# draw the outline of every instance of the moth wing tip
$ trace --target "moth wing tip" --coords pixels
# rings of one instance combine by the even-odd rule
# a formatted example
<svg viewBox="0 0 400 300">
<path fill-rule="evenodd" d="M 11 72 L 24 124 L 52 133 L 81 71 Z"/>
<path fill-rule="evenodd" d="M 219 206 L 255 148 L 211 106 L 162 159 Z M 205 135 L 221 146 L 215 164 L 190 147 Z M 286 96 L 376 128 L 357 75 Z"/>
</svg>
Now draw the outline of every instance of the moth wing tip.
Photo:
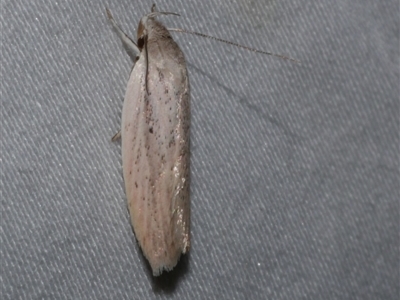
<svg viewBox="0 0 400 300">
<path fill-rule="evenodd" d="M 156 266 L 155 267 L 151 266 L 154 278 L 155 277 L 157 277 L 161 275 L 164 271 L 168 272 L 172 271 L 177 264 L 177 262 L 174 264 L 167 264 Z"/>
</svg>

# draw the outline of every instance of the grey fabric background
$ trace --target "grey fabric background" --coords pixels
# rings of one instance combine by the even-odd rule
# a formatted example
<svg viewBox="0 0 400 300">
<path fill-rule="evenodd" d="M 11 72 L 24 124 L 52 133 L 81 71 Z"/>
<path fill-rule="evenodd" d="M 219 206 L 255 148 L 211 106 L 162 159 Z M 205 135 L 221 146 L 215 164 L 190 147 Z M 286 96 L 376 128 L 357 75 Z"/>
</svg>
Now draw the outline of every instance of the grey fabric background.
<svg viewBox="0 0 400 300">
<path fill-rule="evenodd" d="M 109 140 L 119 128 L 122 103 L 131 63 L 105 17 L 105 6 L 109 7 L 118 23 L 134 38 L 140 17 L 149 12 L 152 1 L 84 1 L 2 0 L 1 8 L 1 299 L 378 299 L 399 299 L 399 70 L 399 2 L 394 0 L 282 1 L 173 1 L 157 3 L 160 10 L 178 12 L 182 17 L 161 17 L 165 25 L 199 31 L 261 49 L 287 54 L 303 62 L 298 65 L 185 34 L 173 34 L 186 56 L 191 83 L 192 119 L 191 150 L 192 249 L 173 272 L 154 280 L 133 235 L 125 202 L 119 142 L 113 143 Z"/>
</svg>

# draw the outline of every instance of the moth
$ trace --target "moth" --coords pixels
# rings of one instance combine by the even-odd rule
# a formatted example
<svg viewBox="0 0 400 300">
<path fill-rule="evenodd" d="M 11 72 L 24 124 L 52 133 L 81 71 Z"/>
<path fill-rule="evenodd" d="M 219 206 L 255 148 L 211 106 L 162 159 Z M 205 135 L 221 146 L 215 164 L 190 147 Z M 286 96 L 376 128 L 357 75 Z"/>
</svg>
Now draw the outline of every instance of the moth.
<svg viewBox="0 0 400 300">
<path fill-rule="evenodd" d="M 187 253 L 190 247 L 190 140 L 190 87 L 184 55 L 172 38 L 168 30 L 155 18 L 160 15 L 173 13 L 157 12 L 154 4 L 151 12 L 140 19 L 137 34 L 137 45 L 118 26 L 107 8 L 107 14 L 115 30 L 122 40 L 124 46 L 134 63 L 127 86 L 123 107 L 121 127 L 122 159 L 125 188 L 132 226 L 137 240 L 152 269 L 154 277 L 160 275 L 164 270 L 168 271 L 175 267 L 181 255 Z"/>
<path fill-rule="evenodd" d="M 121 131 L 112 139 L 122 138 L 122 153 L 123 173 L 128 206 L 132 225 L 138 242 L 153 271 L 154 277 L 173 269 L 181 256 L 189 251 L 190 247 L 190 124 L 190 91 L 188 75 L 184 55 L 172 38 L 169 31 L 185 32 L 223 42 L 255 52 L 275 56 L 297 62 L 293 59 L 285 56 L 255 49 L 200 33 L 179 29 L 168 29 L 155 18 L 160 15 L 178 15 L 174 13 L 157 11 L 153 3 L 150 13 L 141 18 L 137 31 L 137 44 L 121 30 L 113 18 L 110 11 L 106 9 L 107 15 L 114 29 L 122 41 L 124 47 L 134 63 L 127 86 L 122 113 Z"/>
</svg>

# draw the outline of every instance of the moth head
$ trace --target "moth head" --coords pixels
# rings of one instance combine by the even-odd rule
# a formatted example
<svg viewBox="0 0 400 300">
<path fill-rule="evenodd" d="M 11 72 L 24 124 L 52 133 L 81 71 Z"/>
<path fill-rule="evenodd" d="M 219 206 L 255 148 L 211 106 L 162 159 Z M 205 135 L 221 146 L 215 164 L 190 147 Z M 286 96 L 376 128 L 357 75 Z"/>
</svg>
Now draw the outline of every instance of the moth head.
<svg viewBox="0 0 400 300">
<path fill-rule="evenodd" d="M 146 41 L 148 37 L 148 32 L 147 28 L 150 26 L 151 28 L 151 21 L 154 21 L 157 16 L 164 15 L 175 15 L 179 16 L 179 14 L 168 12 L 160 12 L 156 10 L 155 5 L 153 5 L 152 8 L 152 12 L 142 17 L 139 23 L 137 33 L 137 42 L 139 50 L 142 50 Z"/>
</svg>

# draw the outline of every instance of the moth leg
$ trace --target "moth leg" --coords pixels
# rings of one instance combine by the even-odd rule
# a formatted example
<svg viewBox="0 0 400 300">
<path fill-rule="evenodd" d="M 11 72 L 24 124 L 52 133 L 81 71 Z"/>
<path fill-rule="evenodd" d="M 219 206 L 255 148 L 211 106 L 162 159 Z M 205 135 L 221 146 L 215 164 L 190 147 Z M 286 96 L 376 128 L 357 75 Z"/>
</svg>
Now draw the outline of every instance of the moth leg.
<svg viewBox="0 0 400 300">
<path fill-rule="evenodd" d="M 130 37 L 122 31 L 122 30 L 117 24 L 108 8 L 106 8 L 106 10 L 107 16 L 113 28 L 113 29 L 117 34 L 121 40 L 124 48 L 130 57 L 133 63 L 134 62 L 135 63 L 140 54 L 140 50 Z"/>
<path fill-rule="evenodd" d="M 121 137 L 121 130 L 120 130 L 112 137 L 111 141 L 114 142 L 120 139 Z"/>
</svg>

